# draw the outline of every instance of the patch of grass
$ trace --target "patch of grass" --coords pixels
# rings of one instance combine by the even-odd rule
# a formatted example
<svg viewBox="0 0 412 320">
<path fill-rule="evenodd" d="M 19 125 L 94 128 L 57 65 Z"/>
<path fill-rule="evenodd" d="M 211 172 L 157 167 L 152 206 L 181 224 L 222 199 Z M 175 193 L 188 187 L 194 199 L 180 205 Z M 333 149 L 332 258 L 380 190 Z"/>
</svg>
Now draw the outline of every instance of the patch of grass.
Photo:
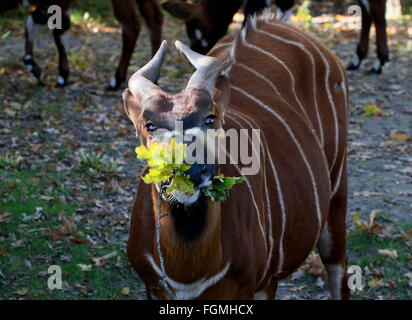
<svg viewBox="0 0 412 320">
<path fill-rule="evenodd" d="M 109 175 L 113 175 L 117 173 L 120 168 L 116 160 L 108 157 L 104 155 L 94 152 L 91 153 L 79 152 L 79 168 L 86 174 L 92 177 L 96 177 L 102 174 Z"/>
<path fill-rule="evenodd" d="M 17 168 L 23 159 L 20 155 L 13 154 L 11 155 L 4 155 L 6 156 L 0 155 L 0 168 Z"/>
<path fill-rule="evenodd" d="M 190 66 L 186 65 L 182 65 L 175 69 L 174 69 L 168 72 L 168 76 L 172 78 L 177 79 L 181 78 L 186 74 L 192 71 L 192 69 Z"/>
<path fill-rule="evenodd" d="M 28 169 L 22 169 L 8 166 L 0 170 L 0 299 L 121 299 L 136 298 L 141 292 L 136 279 L 128 267 L 127 259 L 124 251 L 118 242 L 106 241 L 113 238 L 112 231 L 102 230 L 92 215 L 87 214 L 83 217 L 76 213 L 76 203 L 70 200 L 75 191 L 64 187 L 67 180 L 77 179 L 73 176 L 68 176 L 39 167 Z M 52 290 L 48 289 L 48 268 L 53 265 L 58 265 L 62 271 L 63 288 Z M 98 235 L 107 240 L 98 244 L 87 240 Z M 95 259 L 116 251 L 114 256 L 102 262 Z M 121 295 L 124 287 L 130 288 L 131 296 Z M 90 271 L 83 271 L 78 264 L 90 266 Z"/>
<path fill-rule="evenodd" d="M 412 260 L 411 249 L 406 243 L 406 240 L 400 236 L 388 237 L 379 236 L 373 232 L 367 231 L 354 230 L 348 233 L 348 249 L 351 257 L 349 263 L 351 265 L 359 265 L 363 271 L 363 277 L 362 281 L 364 287 L 363 291 L 355 291 L 352 298 L 359 299 L 372 299 L 382 298 L 389 299 L 396 296 L 397 299 L 411 299 L 412 295 L 412 288 L 409 287 L 408 280 L 406 273 L 410 271 L 410 264 Z M 397 257 L 391 257 L 378 252 L 383 249 L 396 250 Z M 409 226 L 403 226 L 402 229 L 408 230 Z"/>
</svg>

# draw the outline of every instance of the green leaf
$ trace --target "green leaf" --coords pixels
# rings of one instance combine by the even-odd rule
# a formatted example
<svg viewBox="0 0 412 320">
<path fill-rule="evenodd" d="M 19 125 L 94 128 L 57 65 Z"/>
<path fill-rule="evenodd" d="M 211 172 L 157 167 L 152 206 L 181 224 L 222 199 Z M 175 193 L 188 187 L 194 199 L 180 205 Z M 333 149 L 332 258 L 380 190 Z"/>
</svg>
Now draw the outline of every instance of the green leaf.
<svg viewBox="0 0 412 320">
<path fill-rule="evenodd" d="M 10 36 L 11 32 L 12 31 L 8 31 L 6 32 L 3 34 L 2 34 L 1 38 L 2 40 L 5 39 Z"/>
<path fill-rule="evenodd" d="M 378 116 L 382 115 L 382 109 L 375 105 L 367 105 L 363 107 L 363 111 L 365 111 L 361 114 L 364 116 Z"/>
<path fill-rule="evenodd" d="M 172 187 L 180 192 L 180 193 L 185 194 L 189 194 L 189 195 L 193 194 L 194 190 L 194 185 L 189 179 L 189 175 L 177 175 L 173 178 L 172 183 Z"/>
<path fill-rule="evenodd" d="M 143 145 L 140 146 L 135 149 L 135 150 L 138 159 L 150 159 L 151 155 L 149 150 Z"/>
</svg>

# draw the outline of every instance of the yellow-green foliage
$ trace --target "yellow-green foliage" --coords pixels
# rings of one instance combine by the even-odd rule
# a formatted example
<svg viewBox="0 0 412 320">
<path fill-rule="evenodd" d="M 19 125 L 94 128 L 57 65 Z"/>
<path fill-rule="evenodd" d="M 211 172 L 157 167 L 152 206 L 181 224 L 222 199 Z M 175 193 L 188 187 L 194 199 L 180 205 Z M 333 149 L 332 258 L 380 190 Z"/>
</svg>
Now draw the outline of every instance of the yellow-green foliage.
<svg viewBox="0 0 412 320">
<path fill-rule="evenodd" d="M 304 0 L 302 4 L 298 7 L 298 10 L 296 16 L 300 21 L 302 21 L 304 27 L 308 27 L 310 25 L 312 18 L 309 6 L 309 2 L 308 0 Z"/>
<path fill-rule="evenodd" d="M 143 145 L 136 148 L 137 158 L 147 161 L 149 168 L 149 172 L 142 178 L 144 182 L 148 184 L 165 182 L 170 180 L 170 184 L 166 191 L 170 192 L 176 189 L 177 190 L 184 194 L 193 194 L 194 188 L 193 183 L 189 180 L 189 176 L 183 172 L 186 172 L 191 167 L 183 162 L 186 156 L 187 148 L 186 144 L 176 142 L 176 138 L 172 138 L 170 143 L 156 142 L 152 143 L 149 148 Z"/>
<path fill-rule="evenodd" d="M 190 176 L 185 173 L 191 167 L 183 162 L 187 153 L 187 144 L 177 142 L 173 137 L 169 143 L 161 142 L 153 142 L 148 149 L 144 144 L 136 148 L 137 158 L 142 160 L 146 160 L 149 167 L 149 171 L 146 175 L 142 177 L 143 181 L 148 184 L 153 184 L 165 182 L 169 183 L 166 192 L 170 193 L 174 190 L 178 190 L 181 194 L 193 194 L 194 190 L 194 185 L 190 180 Z M 227 199 L 229 195 L 229 190 L 236 184 L 245 181 L 244 177 L 225 177 L 221 174 L 212 178 L 212 182 L 209 186 L 202 188 L 202 192 L 213 201 L 223 201 Z"/>
</svg>

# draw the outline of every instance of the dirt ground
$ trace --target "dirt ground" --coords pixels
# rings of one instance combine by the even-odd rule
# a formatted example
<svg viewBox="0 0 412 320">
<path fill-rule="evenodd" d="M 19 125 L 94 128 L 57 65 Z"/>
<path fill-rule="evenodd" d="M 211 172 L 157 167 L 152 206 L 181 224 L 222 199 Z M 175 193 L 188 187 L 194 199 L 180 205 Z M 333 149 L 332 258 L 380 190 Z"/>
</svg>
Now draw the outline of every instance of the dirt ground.
<svg viewBox="0 0 412 320">
<path fill-rule="evenodd" d="M 79 162 L 79 151 L 101 153 L 114 158 L 121 167 L 115 177 L 89 180 L 83 175 L 61 181 L 71 192 L 66 199 L 76 205 L 75 213 L 86 225 L 92 222 L 83 220 L 85 215 L 101 228 L 111 227 L 109 240 L 124 253 L 128 232 L 128 220 L 141 166 L 135 158 L 134 149 L 138 144 L 133 128 L 122 109 L 121 92 L 110 93 L 103 90 L 114 70 L 120 51 L 120 33 L 117 27 L 97 27 L 98 33 L 82 25 L 74 25 L 69 39 L 71 71 L 70 85 L 64 89 L 53 88 L 57 71 L 55 47 L 50 34 L 44 29 L 37 36 L 35 53 L 38 64 L 43 67 L 46 87 L 39 87 L 34 79 L 24 68 L 21 61 L 23 50 L 23 31 L 16 22 L 13 34 L 0 42 L 0 154 L 21 154 L 24 167 L 31 168 L 41 167 L 70 177 Z M 402 275 L 412 271 L 411 244 L 406 236 L 412 228 L 412 68 L 412 39 L 405 24 L 393 22 L 390 29 L 391 62 L 386 65 L 382 75 L 370 75 L 366 73 L 375 56 L 373 41 L 369 59 L 359 71 L 348 73 L 350 86 L 349 167 L 349 195 L 348 224 L 353 250 L 349 247 L 350 262 L 361 265 L 365 271 L 369 288 L 354 294 L 359 299 L 384 299 L 411 298 L 411 280 Z M 280 284 L 278 297 L 282 299 L 326 299 L 327 295 L 323 271 L 316 272 L 317 255 L 313 256 L 292 278 Z M 309 31 L 316 34 L 346 65 L 353 53 L 357 36 L 355 30 L 347 30 L 313 23 Z M 377 234 L 377 239 L 387 239 L 386 248 L 391 249 L 392 237 L 400 247 L 397 254 L 402 255 L 402 262 L 388 265 L 379 259 L 375 249 L 369 260 L 362 260 L 363 250 L 356 237 L 361 234 L 362 238 L 365 233 Z M 170 49 L 159 83 L 167 91 L 176 91 L 184 85 L 191 71 L 175 49 Z M 144 28 L 139 38 L 129 71 L 129 76 L 151 56 L 147 30 Z M 163 36 L 172 43 L 177 39 L 187 42 L 183 26 L 167 16 Z M 403 282 L 401 291 L 391 285 L 380 268 L 397 269 L 401 263 L 399 283 Z M 133 292 L 133 298 L 144 298 L 140 279 Z M 380 229 L 361 225 L 368 222 L 372 213 L 378 213 L 374 222 Z M 365 115 L 365 106 L 376 106 L 371 115 Z M 93 238 L 96 243 L 104 242 L 104 235 Z M 122 272 L 129 272 L 127 264 L 123 259 Z M 113 226 L 114 220 L 123 222 Z"/>
</svg>

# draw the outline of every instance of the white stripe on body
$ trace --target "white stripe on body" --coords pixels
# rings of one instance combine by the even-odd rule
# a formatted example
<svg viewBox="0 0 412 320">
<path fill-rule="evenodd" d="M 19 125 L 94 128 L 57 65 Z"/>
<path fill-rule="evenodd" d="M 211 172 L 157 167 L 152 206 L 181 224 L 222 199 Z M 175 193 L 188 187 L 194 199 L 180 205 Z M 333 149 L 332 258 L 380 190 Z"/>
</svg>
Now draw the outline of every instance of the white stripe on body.
<svg viewBox="0 0 412 320">
<path fill-rule="evenodd" d="M 254 29 L 258 32 L 266 35 L 274 39 L 294 46 L 300 48 L 303 52 L 307 54 L 311 62 L 312 70 L 313 70 L 312 74 L 313 80 L 313 90 L 315 109 L 317 119 L 319 128 L 320 140 L 322 147 L 324 144 L 324 136 L 322 122 L 320 116 L 317 98 L 316 91 L 316 86 L 317 80 L 316 82 L 315 64 L 313 55 L 307 50 L 303 44 L 283 38 L 270 33 L 263 30 L 258 29 Z M 305 113 L 307 118 L 310 123 L 310 119 L 306 113 Z"/>
<path fill-rule="evenodd" d="M 284 119 L 268 106 L 258 99 L 235 85 L 231 85 L 230 87 L 244 95 L 246 97 L 253 101 L 258 105 L 269 112 L 274 115 L 277 119 L 285 128 L 290 136 L 291 136 L 292 140 L 296 145 L 300 154 L 301 154 L 303 160 L 309 173 L 313 189 L 314 199 L 315 197 L 315 203 L 317 215 L 317 224 L 318 228 L 316 240 L 318 239 L 320 232 L 322 217 L 320 208 L 318 190 L 314 175 L 306 156 L 301 146 L 297 140 L 293 132 Z M 314 137 L 316 136 L 313 132 Z"/>
<path fill-rule="evenodd" d="M 281 211 L 281 230 L 279 244 L 279 260 L 277 270 L 278 275 L 282 271 L 284 260 L 284 255 L 283 240 L 285 231 L 286 223 L 286 213 L 284 201 L 283 194 L 279 177 L 270 152 L 266 140 L 265 136 L 263 134 L 262 140 L 265 145 L 265 150 L 269 160 L 272 170 L 275 182 L 277 192 L 278 196 L 279 204 Z M 257 128 L 258 127 L 253 119 L 239 111 L 233 112 L 235 111 L 227 110 L 229 112 L 245 121 L 251 128 L 252 126 L 246 118 L 253 122 Z M 269 224 L 269 228 L 271 233 L 270 238 L 272 241 L 269 253 L 266 273 L 269 268 L 273 250 L 273 240 L 272 217 L 270 216 Z"/>
<path fill-rule="evenodd" d="M 329 81 L 330 71 L 330 67 L 325 57 L 319 48 L 311 41 L 310 37 L 306 37 L 292 28 L 287 25 L 280 23 L 270 23 L 271 25 L 284 28 L 295 33 L 308 41 L 313 47 L 317 52 L 321 58 L 326 68 L 326 72 L 324 82 L 327 95 L 329 103 L 330 103 L 334 121 L 335 133 L 335 147 L 333 159 L 331 166 L 329 168 L 329 172 L 331 172 L 335 164 L 338 152 L 339 138 L 338 122 L 336 109 L 333 100 L 330 90 Z M 343 78 L 342 81 L 343 83 Z"/>
</svg>

